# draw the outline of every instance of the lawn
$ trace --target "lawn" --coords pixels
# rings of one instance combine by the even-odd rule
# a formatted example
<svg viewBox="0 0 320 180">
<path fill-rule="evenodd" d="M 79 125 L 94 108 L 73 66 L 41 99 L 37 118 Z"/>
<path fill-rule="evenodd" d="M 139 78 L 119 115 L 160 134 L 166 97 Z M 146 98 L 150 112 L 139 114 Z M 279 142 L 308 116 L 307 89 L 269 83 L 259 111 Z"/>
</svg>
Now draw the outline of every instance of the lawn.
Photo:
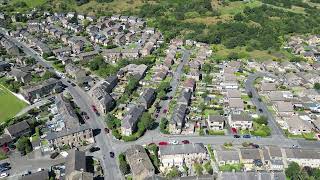
<svg viewBox="0 0 320 180">
<path fill-rule="evenodd" d="M 208 130 L 208 134 L 211 135 L 225 135 L 225 131 L 223 130 Z"/>
<path fill-rule="evenodd" d="M 22 109 L 27 105 L 27 104 L 16 97 L 8 90 L 1 85 L 0 86 L 0 122 L 1 122 L 13 117 L 15 115 Z"/>
<path fill-rule="evenodd" d="M 21 2 L 25 2 L 29 8 L 34 8 L 38 6 L 42 5 L 47 1 L 45 0 L 12 0 L 11 3 L 14 4 Z"/>
<path fill-rule="evenodd" d="M 234 170 L 237 172 L 241 171 L 241 170 L 243 166 L 242 164 L 234 164 L 232 165 L 227 165 L 219 166 L 219 170 L 222 171 L 226 172 L 230 172 Z"/>
</svg>

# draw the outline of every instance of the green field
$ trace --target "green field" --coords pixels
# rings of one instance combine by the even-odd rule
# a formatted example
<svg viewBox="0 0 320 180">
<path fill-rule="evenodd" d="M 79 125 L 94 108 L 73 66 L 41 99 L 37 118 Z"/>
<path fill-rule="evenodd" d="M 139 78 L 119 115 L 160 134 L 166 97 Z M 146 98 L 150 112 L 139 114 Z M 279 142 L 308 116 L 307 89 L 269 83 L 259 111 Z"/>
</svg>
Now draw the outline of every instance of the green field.
<svg viewBox="0 0 320 180">
<path fill-rule="evenodd" d="M 16 97 L 9 91 L 6 89 L 1 85 L 0 86 L 0 123 L 12 117 L 16 114 L 27 105 L 27 104 Z"/>
</svg>

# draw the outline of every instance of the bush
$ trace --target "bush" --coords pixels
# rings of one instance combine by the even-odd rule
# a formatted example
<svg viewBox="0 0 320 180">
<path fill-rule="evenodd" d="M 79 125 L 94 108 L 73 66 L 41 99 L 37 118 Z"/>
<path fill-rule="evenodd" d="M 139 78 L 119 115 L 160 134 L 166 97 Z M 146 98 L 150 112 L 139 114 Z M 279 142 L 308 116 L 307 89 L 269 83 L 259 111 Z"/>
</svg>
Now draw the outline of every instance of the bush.
<svg viewBox="0 0 320 180">
<path fill-rule="evenodd" d="M 120 153 L 122 154 L 119 154 L 118 158 L 120 171 L 121 171 L 123 175 L 129 174 L 130 172 L 130 167 L 127 162 L 124 153 Z"/>
</svg>

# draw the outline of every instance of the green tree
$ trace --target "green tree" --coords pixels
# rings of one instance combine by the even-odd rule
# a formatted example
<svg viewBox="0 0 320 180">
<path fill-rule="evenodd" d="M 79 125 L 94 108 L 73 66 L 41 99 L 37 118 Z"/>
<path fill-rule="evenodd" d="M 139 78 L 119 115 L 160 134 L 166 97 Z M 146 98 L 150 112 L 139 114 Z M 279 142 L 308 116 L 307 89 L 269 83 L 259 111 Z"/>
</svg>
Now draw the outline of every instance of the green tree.
<svg viewBox="0 0 320 180">
<path fill-rule="evenodd" d="M 288 167 L 285 171 L 286 176 L 290 178 L 289 179 L 297 180 L 301 178 L 299 178 L 300 174 L 300 170 L 301 170 L 299 165 L 295 162 L 291 162 L 288 166 Z"/>
<path fill-rule="evenodd" d="M 203 174 L 203 172 L 202 174 L 203 169 L 202 165 L 198 163 L 194 163 L 193 166 L 195 173 L 196 171 L 197 176 L 199 176 Z"/>
<path fill-rule="evenodd" d="M 320 83 L 315 83 L 314 85 L 314 89 L 319 90 L 320 90 Z"/>
<path fill-rule="evenodd" d="M 166 118 L 162 118 L 160 122 L 160 126 L 159 124 L 160 128 L 160 132 L 164 134 L 169 134 L 169 131 L 167 129 L 168 124 L 168 120 Z"/>
<path fill-rule="evenodd" d="M 151 129 L 153 127 L 154 119 L 152 118 L 150 113 L 146 112 L 144 112 L 141 117 L 140 120 L 143 124 L 146 129 Z"/>
<path fill-rule="evenodd" d="M 181 172 L 179 171 L 177 167 L 173 167 L 166 175 L 167 178 L 169 179 L 173 179 L 181 176 Z"/>
<path fill-rule="evenodd" d="M 255 122 L 259 124 L 262 124 L 267 125 L 268 123 L 268 118 L 265 116 L 259 116 L 259 117 L 254 119 Z"/>
<path fill-rule="evenodd" d="M 118 158 L 120 171 L 125 175 L 130 173 L 130 167 L 127 162 L 124 153 L 120 153 L 122 154 L 119 154 Z"/>
<path fill-rule="evenodd" d="M 22 137 L 20 138 L 19 138 L 16 144 L 17 149 L 23 154 L 24 154 L 28 153 L 32 151 L 32 146 L 30 141 L 28 137 Z"/>
</svg>

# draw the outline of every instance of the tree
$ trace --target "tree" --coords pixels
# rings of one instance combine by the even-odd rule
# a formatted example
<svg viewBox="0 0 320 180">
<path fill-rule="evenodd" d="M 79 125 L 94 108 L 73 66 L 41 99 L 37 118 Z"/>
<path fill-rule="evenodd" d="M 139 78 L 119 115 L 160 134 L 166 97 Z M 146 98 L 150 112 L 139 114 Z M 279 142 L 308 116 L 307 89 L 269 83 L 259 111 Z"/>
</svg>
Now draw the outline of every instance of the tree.
<svg viewBox="0 0 320 180">
<path fill-rule="evenodd" d="M 144 112 L 141 117 L 140 120 L 143 124 L 146 129 L 151 129 L 153 125 L 154 121 L 154 119 L 152 118 L 150 113 L 146 112 Z"/>
<path fill-rule="evenodd" d="M 130 167 L 126 161 L 126 157 L 125 157 L 124 153 L 120 153 L 122 154 L 119 154 L 118 158 L 119 162 L 119 167 L 122 173 L 123 174 L 125 175 L 130 173 Z"/>
<path fill-rule="evenodd" d="M 160 132 L 164 134 L 169 134 L 168 129 L 167 131 L 168 120 L 166 118 L 162 118 L 160 122 Z"/>
<path fill-rule="evenodd" d="M 314 89 L 319 90 L 320 90 L 320 83 L 315 83 L 314 85 Z"/>
<path fill-rule="evenodd" d="M 212 175 L 213 173 L 213 169 L 210 162 L 208 160 L 208 162 L 204 164 L 204 167 L 207 173 Z"/>
<path fill-rule="evenodd" d="M 166 81 L 162 81 L 162 83 L 161 81 L 157 89 L 156 90 L 157 93 L 161 93 L 159 92 L 164 91 L 166 93 L 168 90 L 170 86 L 170 82 Z"/>
<path fill-rule="evenodd" d="M 255 122 L 259 124 L 263 124 L 266 125 L 268 124 L 268 118 L 265 116 L 261 116 L 259 117 L 254 119 Z"/>
<path fill-rule="evenodd" d="M 288 166 L 288 167 L 285 171 L 286 176 L 290 178 L 288 179 L 301 179 L 299 178 L 300 174 L 300 166 L 295 162 L 291 162 Z"/>
<path fill-rule="evenodd" d="M 32 151 L 32 146 L 30 141 L 28 137 L 22 137 L 18 139 L 17 144 L 16 146 L 19 151 L 23 154 L 24 154 L 28 153 Z"/>
<path fill-rule="evenodd" d="M 193 166 L 195 173 L 196 171 L 197 176 L 199 176 L 203 174 L 203 172 L 202 174 L 203 169 L 202 165 L 198 163 L 194 163 Z"/>
<path fill-rule="evenodd" d="M 169 179 L 173 179 L 181 176 L 181 172 L 179 171 L 177 167 L 173 167 L 166 175 L 167 178 Z"/>
<path fill-rule="evenodd" d="M 114 116 L 113 114 L 109 113 L 108 113 L 105 119 L 106 121 L 106 123 L 109 129 L 114 129 L 121 126 L 121 121 Z"/>
</svg>

